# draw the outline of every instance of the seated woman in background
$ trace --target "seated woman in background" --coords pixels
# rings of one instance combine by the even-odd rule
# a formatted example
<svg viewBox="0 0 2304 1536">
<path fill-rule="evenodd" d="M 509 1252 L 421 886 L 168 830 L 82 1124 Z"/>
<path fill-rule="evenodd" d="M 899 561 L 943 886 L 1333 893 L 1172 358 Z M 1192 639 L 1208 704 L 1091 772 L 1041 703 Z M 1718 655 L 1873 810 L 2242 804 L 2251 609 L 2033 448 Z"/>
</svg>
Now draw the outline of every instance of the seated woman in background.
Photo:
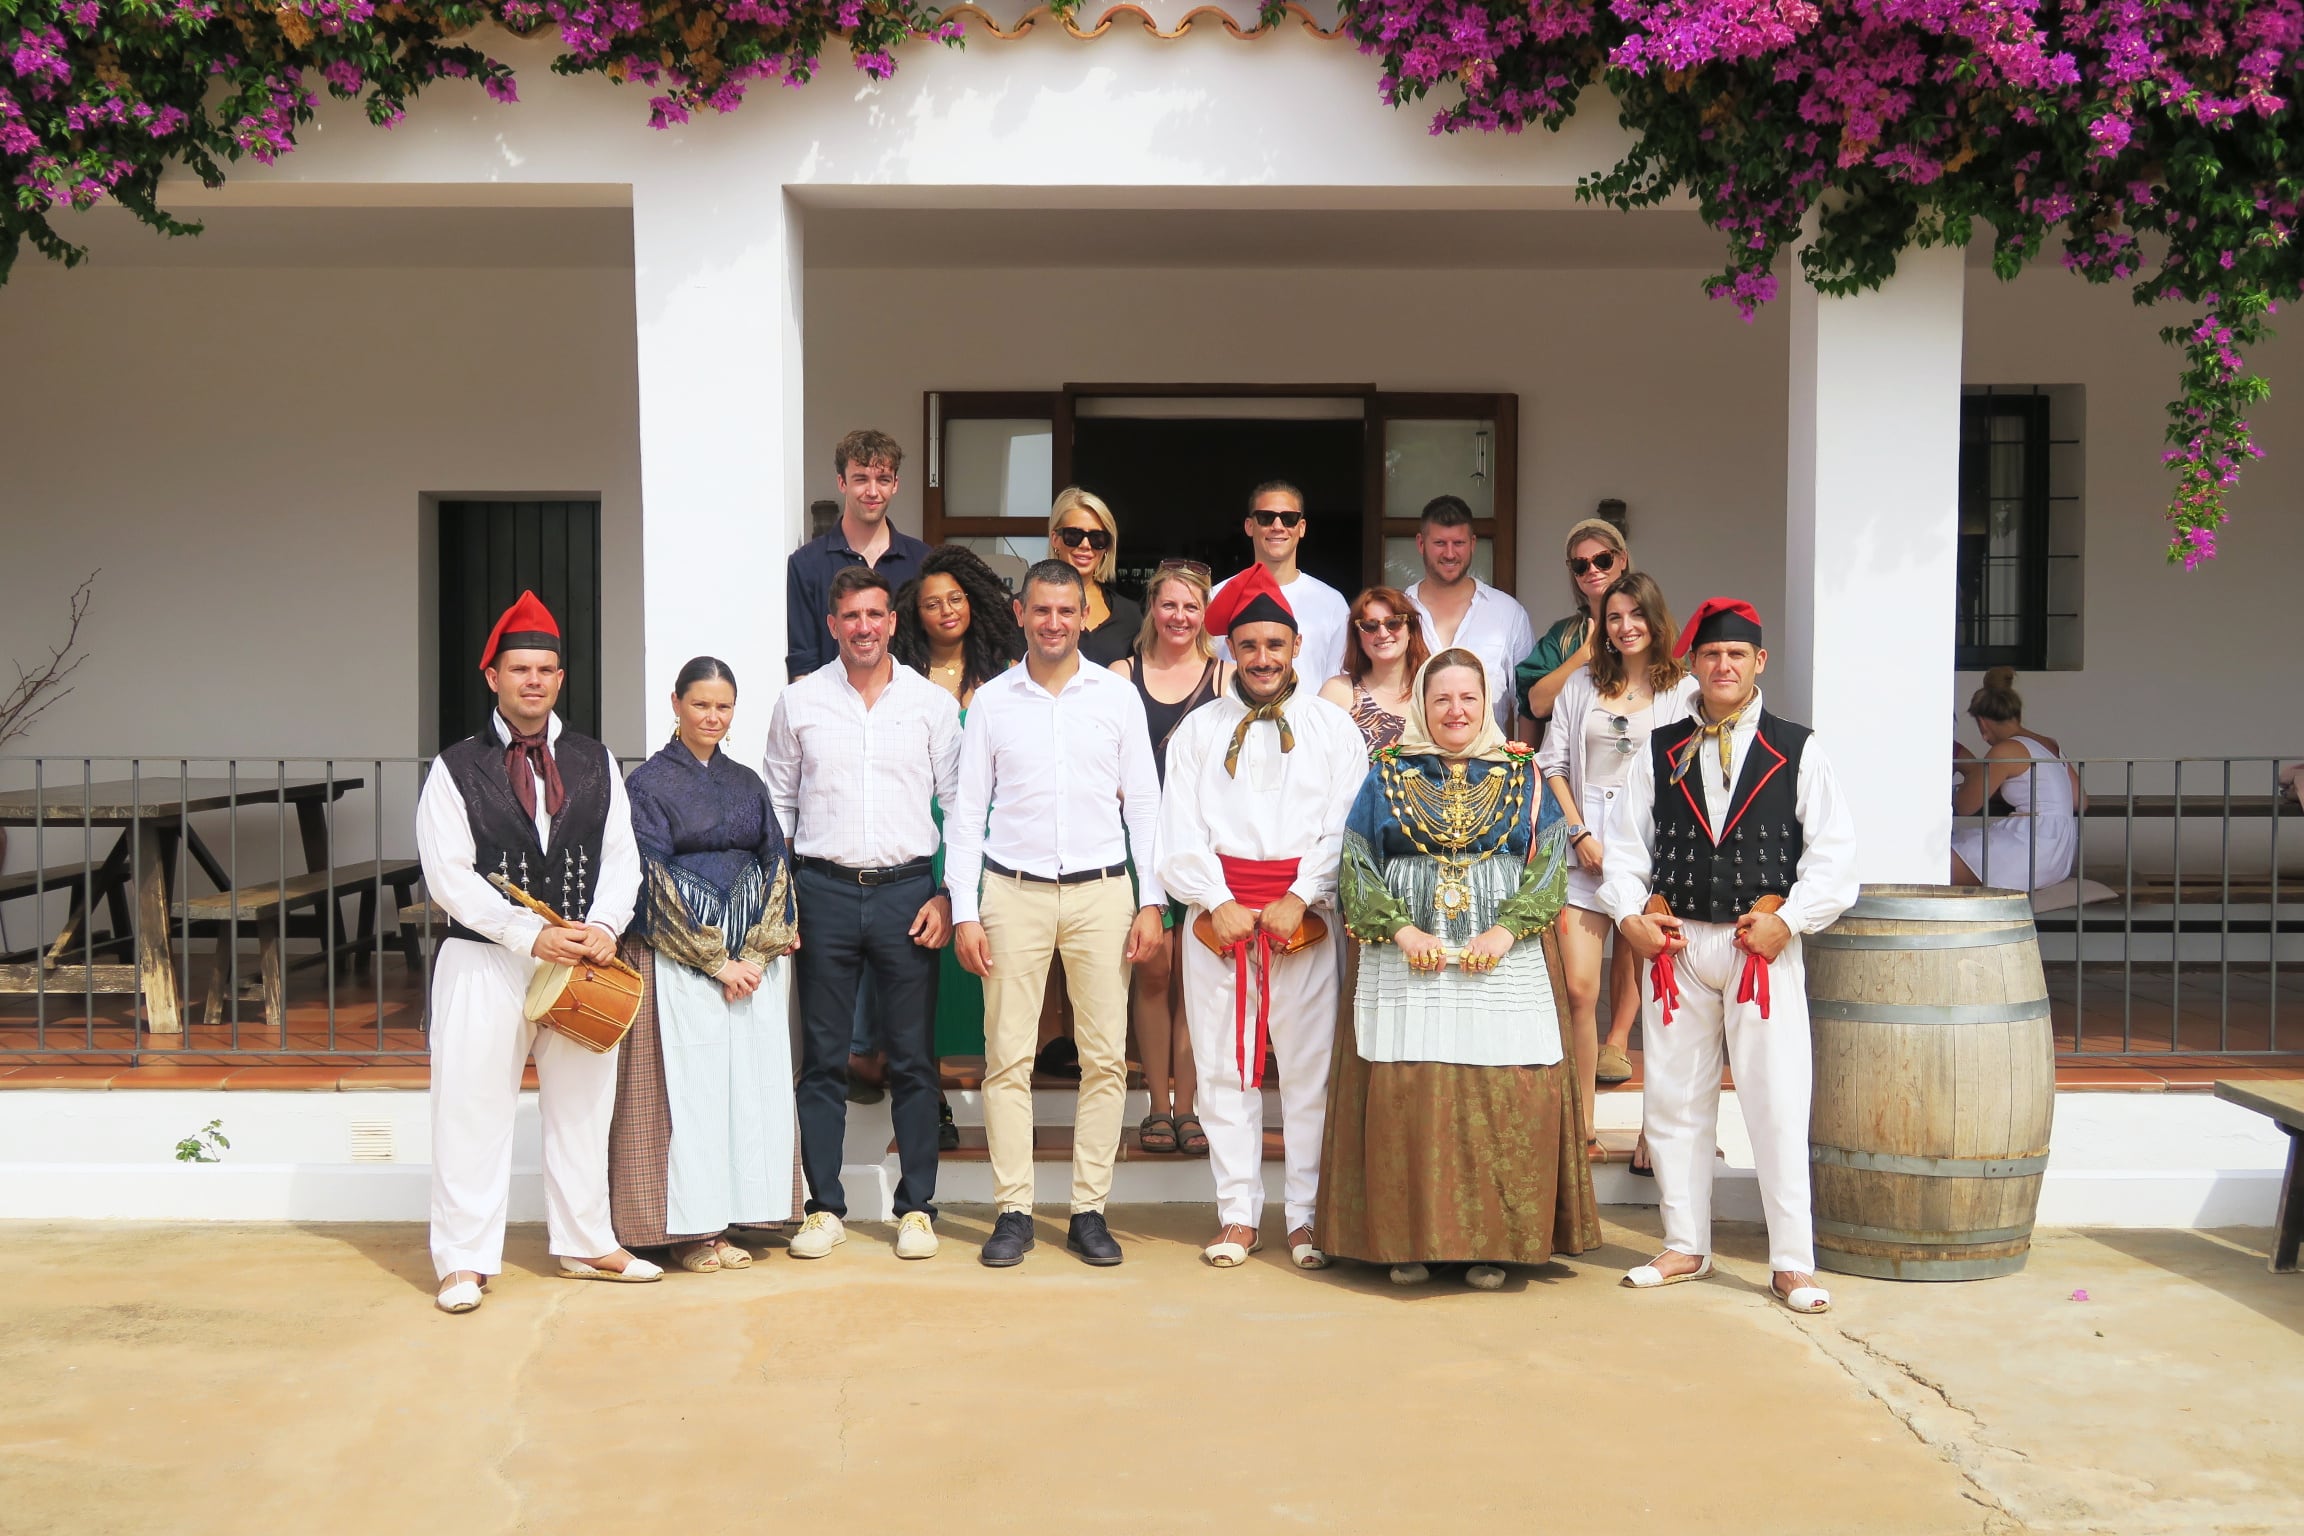
<svg viewBox="0 0 2304 1536">
<path fill-rule="evenodd" d="M 2006 802 L 2009 812 L 1975 825 L 1956 825 L 1952 839 L 1951 884 L 2035 890 L 2070 879 L 2075 865 L 2079 833 L 2077 813 L 2081 800 L 2078 770 L 2061 761 L 2056 742 L 2023 726 L 2021 698 L 2013 688 L 2014 669 L 2002 667 L 1989 670 L 1967 707 L 1988 747 L 1985 758 L 1956 760 L 1955 817 L 1980 817 L 1995 795 Z M 2062 771 L 2040 772 L 2041 763 L 2056 763 Z"/>
</svg>

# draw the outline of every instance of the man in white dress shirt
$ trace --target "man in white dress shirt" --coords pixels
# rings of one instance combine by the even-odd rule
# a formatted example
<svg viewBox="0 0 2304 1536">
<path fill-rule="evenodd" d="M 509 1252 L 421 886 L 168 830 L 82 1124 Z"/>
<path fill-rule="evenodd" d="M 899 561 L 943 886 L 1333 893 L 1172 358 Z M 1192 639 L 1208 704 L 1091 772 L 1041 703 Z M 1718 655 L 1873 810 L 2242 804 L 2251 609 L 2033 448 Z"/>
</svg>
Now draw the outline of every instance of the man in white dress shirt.
<svg viewBox="0 0 2304 1536">
<path fill-rule="evenodd" d="M 1427 503 L 1421 512 L 1416 544 L 1426 574 L 1404 594 L 1415 604 L 1430 655 L 1454 647 L 1470 650 L 1481 659 L 1501 730 L 1511 736 L 1515 712 L 1514 665 L 1534 648 L 1535 637 L 1525 610 L 1516 600 L 1472 573 L 1478 543 L 1471 508 L 1459 497 L 1444 494 Z"/>
<path fill-rule="evenodd" d="M 806 1215 L 788 1250 L 795 1259 L 823 1258 L 845 1240 L 843 1162 L 851 1036 L 867 976 L 877 1037 L 886 1053 L 892 1116 L 901 1170 L 894 1201 L 897 1257 L 925 1260 L 940 1246 L 933 1225 L 938 1156 L 939 1086 L 933 1039 L 940 948 L 949 940 L 950 905 L 935 885 L 932 862 L 939 840 L 930 802 L 953 808 L 959 746 L 958 708 L 950 694 L 910 668 L 895 665 L 887 645 L 895 623 L 888 579 L 868 566 L 853 565 L 830 578 L 828 622 L 838 659 L 787 686 L 775 705 L 763 771 L 771 802 L 794 854 L 801 943 L 796 956 L 803 1059 L 795 1095 L 809 1196 Z"/>
<path fill-rule="evenodd" d="M 1343 828 L 1368 767 L 1364 740 L 1349 713 L 1297 686 L 1298 629 L 1280 589 L 1260 566 L 1230 582 L 1206 613 L 1209 633 L 1227 635 L 1238 667 L 1233 690 L 1187 715 L 1170 739 L 1160 838 L 1161 883 L 1190 908 L 1174 939 L 1182 944 L 1186 1009 L 1198 1074 L 1198 1105 L 1209 1139 L 1220 1230 L 1203 1255 L 1215 1267 L 1237 1267 L 1258 1246 L 1263 1206 L 1263 1066 L 1267 1042 L 1278 1058 L 1285 1157 L 1284 1195 L 1291 1257 L 1303 1269 L 1326 1267 L 1312 1230 L 1336 1012 L 1340 931 L 1333 909 Z M 1292 950 L 1313 908 L 1321 911 L 1319 938 Z M 1215 948 L 1197 934 L 1204 916 Z"/>
<path fill-rule="evenodd" d="M 559 627 L 533 593 L 525 592 L 500 618 L 482 650 L 481 669 L 498 702 L 486 730 L 443 751 L 427 775 L 417 810 L 417 842 L 428 891 L 450 919 L 435 965 L 429 1037 L 433 1159 L 429 1244 L 440 1283 L 435 1304 L 452 1314 L 476 1310 L 490 1277 L 500 1272 L 510 1185 L 513 1132 L 524 1067 L 533 1049 L 538 1073 L 548 1240 L 566 1275 L 629 1282 L 661 1278 L 661 1269 L 618 1246 L 611 1219 L 606 1153 L 617 1077 L 617 1051 L 596 1053 L 526 1018 L 526 994 L 539 964 L 607 964 L 634 912 L 641 872 L 621 772 L 603 744 L 565 729 L 553 711 L 564 678 Z M 553 927 L 488 883 L 497 874 L 585 926 Z"/>
<path fill-rule="evenodd" d="M 1279 588 L 1298 625 L 1302 643 L 1297 663 L 1300 674 L 1314 681 L 1314 686 L 1343 671 L 1346 635 L 1351 619 L 1349 601 L 1332 586 L 1299 570 L 1296 558 L 1310 526 L 1302 492 L 1286 481 L 1271 480 L 1255 488 L 1243 528 L 1252 545 L 1255 560 Z M 1218 586 L 1209 598 L 1212 604 L 1237 576 Z M 1233 659 L 1224 640 L 1215 642 L 1220 656 Z"/>
<path fill-rule="evenodd" d="M 1125 1038 L 1129 966 L 1164 962 L 1163 895 L 1155 859 L 1160 787 L 1143 710 L 1133 686 L 1106 668 L 1084 665 L 1077 649 L 1087 602 L 1079 573 L 1067 563 L 1049 560 L 1031 567 L 1015 608 L 1029 645 L 1025 661 L 977 689 L 964 729 L 956 803 L 947 816 L 946 874 L 960 964 L 985 980 L 987 1070 L 982 1093 L 999 1212 L 980 1258 L 989 1267 L 1015 1266 L 1033 1246 L 1034 1124 L 1031 1072 L 1051 957 L 1061 955 L 1074 1014 L 1081 1078 L 1074 1124 L 1072 1212 L 1066 1247 L 1090 1265 L 1117 1265 L 1124 1257 L 1103 1216 L 1119 1142 L 1126 1087 Z"/>
<path fill-rule="evenodd" d="M 1774 1294 L 1796 1312 L 1823 1312 L 1831 1299 L 1814 1279 L 1808 1136 L 1812 1062 L 1800 937 L 1829 927 L 1858 897 L 1853 823 L 1824 753 L 1809 729 L 1766 713 L 1758 683 L 1767 659 L 1758 615 L 1748 603 L 1715 597 L 1700 605 L 1676 645 L 1701 687 L 1694 717 L 1656 728 L 1646 753 L 1635 757 L 1606 833 L 1601 901 L 1627 943 L 1652 966 L 1652 994 L 1642 1002 L 1645 1131 L 1662 1209 L 1665 1247 L 1623 1279 L 1632 1288 L 1650 1288 L 1703 1278 L 1711 1272 L 1711 1198 L 1723 1051 L 1750 1136 L 1768 1232 Z"/>
</svg>

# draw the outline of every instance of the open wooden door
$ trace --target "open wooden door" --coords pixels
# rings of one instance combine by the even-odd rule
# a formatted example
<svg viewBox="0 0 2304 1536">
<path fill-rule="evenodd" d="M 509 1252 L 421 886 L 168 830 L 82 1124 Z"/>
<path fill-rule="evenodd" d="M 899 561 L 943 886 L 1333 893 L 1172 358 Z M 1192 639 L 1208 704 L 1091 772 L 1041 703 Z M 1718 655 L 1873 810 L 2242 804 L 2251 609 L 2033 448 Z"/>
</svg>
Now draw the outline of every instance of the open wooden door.
<svg viewBox="0 0 2304 1536">
<path fill-rule="evenodd" d="M 1476 574 L 1509 594 L 1516 588 L 1518 418 L 1516 393 L 1378 393 L 1370 397 L 1367 408 L 1363 564 L 1368 580 L 1404 588 L 1421 577 L 1421 564 L 1413 545 L 1422 506 L 1437 495 L 1454 494 L 1470 505 L 1488 570 L 1475 566 Z"/>
</svg>

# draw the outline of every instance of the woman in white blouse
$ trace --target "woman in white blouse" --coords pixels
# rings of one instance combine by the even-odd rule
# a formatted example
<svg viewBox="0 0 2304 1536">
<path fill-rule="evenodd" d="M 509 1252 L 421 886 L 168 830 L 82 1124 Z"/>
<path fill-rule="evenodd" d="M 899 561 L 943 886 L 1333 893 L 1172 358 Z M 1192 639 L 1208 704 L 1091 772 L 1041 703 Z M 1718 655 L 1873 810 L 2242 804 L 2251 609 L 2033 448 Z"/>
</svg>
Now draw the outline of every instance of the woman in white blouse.
<svg viewBox="0 0 2304 1536">
<path fill-rule="evenodd" d="M 1696 683 L 1670 653 L 1674 624 L 1657 582 L 1643 572 L 1627 572 L 1608 588 L 1602 607 L 1604 628 L 1592 662 L 1572 675 L 1559 692 L 1537 765 L 1568 820 L 1571 845 L 1567 900 L 1558 920 L 1563 967 L 1585 1127 L 1589 1139 L 1597 1084 L 1629 1079 L 1628 1036 L 1639 1011 L 1637 966 L 1629 946 L 1618 943 L 1610 971 L 1611 1027 L 1604 1047 L 1596 1024 L 1604 947 L 1612 926 L 1598 898 L 1605 827 L 1631 764 L 1655 728 L 1687 717 Z"/>
</svg>

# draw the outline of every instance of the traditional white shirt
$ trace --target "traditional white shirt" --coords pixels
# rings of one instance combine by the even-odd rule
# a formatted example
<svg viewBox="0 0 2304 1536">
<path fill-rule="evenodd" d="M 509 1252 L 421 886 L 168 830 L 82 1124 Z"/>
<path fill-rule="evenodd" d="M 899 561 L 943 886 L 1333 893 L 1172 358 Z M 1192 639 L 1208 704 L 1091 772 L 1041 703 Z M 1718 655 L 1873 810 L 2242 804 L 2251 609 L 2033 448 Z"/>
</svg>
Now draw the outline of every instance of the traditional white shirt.
<svg viewBox="0 0 2304 1536">
<path fill-rule="evenodd" d="M 1422 636 L 1433 655 L 1451 646 L 1468 649 L 1481 658 L 1489 691 L 1500 725 L 1509 736 L 1519 705 L 1514 688 L 1514 666 L 1535 648 L 1535 635 L 1527 614 L 1515 598 L 1473 576 L 1474 595 L 1452 638 L 1443 643 L 1433 616 L 1424 599 L 1422 579 L 1404 591 L 1416 605 Z"/>
<path fill-rule="evenodd" d="M 1295 664 L 1296 674 L 1313 688 L 1344 670 L 1345 639 L 1350 619 L 1349 600 L 1328 584 L 1301 571 L 1280 589 L 1294 615 L 1302 642 Z M 1229 661 L 1232 656 L 1224 639 L 1218 636 L 1214 641 L 1219 655 Z M 1215 596 L 1236 576 L 1218 584 L 1211 594 L 1211 607 Z"/>
<path fill-rule="evenodd" d="M 930 806 L 940 801 L 948 818 L 955 804 L 960 739 L 959 708 L 949 693 L 910 668 L 890 662 L 891 677 L 871 706 L 849 680 L 846 666 L 836 660 L 787 685 L 775 704 L 762 771 L 771 803 L 794 853 L 858 869 L 890 868 L 935 855 L 941 839 Z"/>
<path fill-rule="evenodd" d="M 477 852 L 467 807 L 451 774 L 436 760 L 425 779 L 417 811 L 417 844 L 428 894 L 458 923 L 522 955 L 528 955 L 545 924 L 544 919 L 506 899 L 476 867 Z M 606 748 L 609 803 L 589 909 L 581 919 L 619 936 L 629 924 L 637 901 L 641 871 L 622 771 Z M 551 820 L 543 778 L 531 763 L 528 768 L 535 785 L 534 823 L 539 841 L 549 847 Z M 496 739 L 508 748 L 511 744 L 510 728 L 499 712 L 490 713 Z M 556 715 L 549 718 L 548 738 L 555 753 L 564 726 Z"/>
<path fill-rule="evenodd" d="M 1027 661 L 978 687 L 962 735 L 956 797 L 946 814 L 946 879 L 955 923 L 978 919 L 981 876 L 986 858 L 1019 873 L 1054 876 L 1104 868 L 1134 857 L 1140 905 L 1161 905 L 1167 899 L 1157 873 L 1157 832 L 1161 789 L 1143 709 L 1131 682 L 1080 658 L 1072 677 L 1054 694 L 1034 680 Z"/>
<path fill-rule="evenodd" d="M 1794 882 L 1778 914 L 1796 936 L 1818 932 L 1837 920 L 1860 894 L 1853 819 L 1826 757 L 1813 734 L 1803 750 L 1797 778 L 1795 807 L 1804 843 Z M 1597 895 L 1603 908 L 1618 922 L 1643 909 L 1649 897 L 1653 864 L 1655 788 L 1652 750 L 1635 756 L 1615 813 L 1603 834 L 1604 875 Z M 1706 743 L 1690 774 L 1701 776 L 1707 819 L 1715 827 L 1724 825 L 1733 801 L 1733 789 L 1757 732 L 1763 701 L 1758 690 L 1730 731 L 1731 757 L 1725 786 L 1716 744 Z"/>
<path fill-rule="evenodd" d="M 1344 824 L 1368 770 L 1367 748 L 1350 713 L 1302 689 L 1284 707 L 1295 745 L 1283 753 L 1277 725 L 1267 720 L 1249 727 L 1233 775 L 1226 772 L 1224 758 L 1248 706 L 1229 692 L 1187 714 L 1171 738 L 1159 841 L 1161 880 L 1170 896 L 1210 910 L 1231 897 L 1220 859 L 1297 860 L 1299 869 L 1289 889 L 1309 906 L 1333 904 Z"/>
</svg>

